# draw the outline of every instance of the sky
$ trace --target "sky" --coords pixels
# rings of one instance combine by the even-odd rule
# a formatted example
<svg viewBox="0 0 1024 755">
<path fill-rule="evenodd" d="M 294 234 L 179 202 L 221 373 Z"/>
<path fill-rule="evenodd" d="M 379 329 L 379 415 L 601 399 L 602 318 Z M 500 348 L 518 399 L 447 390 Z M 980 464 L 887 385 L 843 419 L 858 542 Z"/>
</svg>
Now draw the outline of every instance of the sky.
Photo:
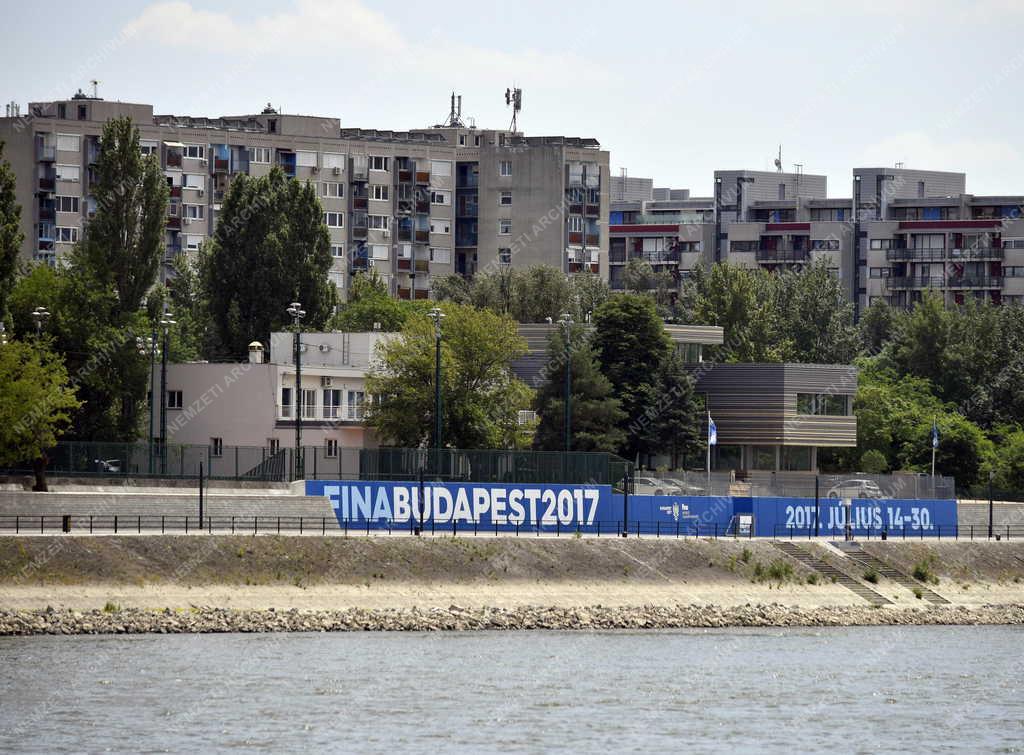
<svg viewBox="0 0 1024 755">
<path fill-rule="evenodd" d="M 452 90 L 463 95 L 463 113 L 484 128 L 508 128 L 511 116 L 503 98 L 506 86 L 524 89 L 519 127 L 529 135 L 594 136 L 610 154 L 612 172 L 654 178 L 655 185 L 690 189 L 695 196 L 711 195 L 714 169 L 770 170 L 781 143 L 785 169 L 828 175 L 829 197 L 849 197 L 853 167 L 889 166 L 967 172 L 967 191 L 977 194 L 1024 194 L 1023 95 L 1024 52 L 1019 32 L 1024 22 L 1024 0 L 861 0 L 840 4 L 818 0 L 577 3 L 525 0 L 495 3 L 347 0 L 104 1 L 34 3 L 0 0 L 5 39 L 0 49 L 0 99 L 21 103 L 66 97 L 98 78 L 101 98 L 154 104 L 155 113 L 212 116 L 259 112 L 268 102 L 285 112 L 339 117 L 343 126 L 400 130 L 431 126 L 445 119 Z"/>
</svg>

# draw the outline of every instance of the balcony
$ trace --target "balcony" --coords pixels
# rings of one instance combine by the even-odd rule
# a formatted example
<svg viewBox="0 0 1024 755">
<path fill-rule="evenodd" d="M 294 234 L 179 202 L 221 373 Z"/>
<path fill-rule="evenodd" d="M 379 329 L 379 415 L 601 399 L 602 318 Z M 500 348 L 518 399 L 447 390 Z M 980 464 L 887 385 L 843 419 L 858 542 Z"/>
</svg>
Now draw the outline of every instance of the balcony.
<svg viewBox="0 0 1024 755">
<path fill-rule="evenodd" d="M 416 259 L 415 262 L 415 271 L 418 273 L 429 273 L 429 261 L 426 259 Z"/>
<path fill-rule="evenodd" d="M 406 169 L 399 169 L 398 172 L 398 183 L 411 183 L 413 180 L 413 171 Z"/>
<path fill-rule="evenodd" d="M 578 245 L 583 245 L 583 232 L 569 232 L 568 236 L 569 244 Z"/>
<path fill-rule="evenodd" d="M 578 203 L 574 202 L 569 204 L 568 214 L 573 215 L 582 215 L 584 210 L 584 203 Z"/>
<path fill-rule="evenodd" d="M 368 198 L 364 196 L 353 196 L 353 210 L 368 210 Z"/>
<path fill-rule="evenodd" d="M 397 240 L 400 242 L 412 242 L 413 233 L 412 229 L 407 227 L 397 227 L 395 232 Z"/>
<path fill-rule="evenodd" d="M 429 237 L 430 233 L 429 230 L 419 230 L 419 229 L 415 231 L 415 242 L 424 244 L 429 243 Z"/>
<path fill-rule="evenodd" d="M 892 277 L 884 279 L 886 288 L 890 290 L 921 289 L 998 289 L 1002 287 L 1003 281 L 1002 277 L 980 276 L 953 277 L 946 279 L 942 277 L 930 276 L 932 277 Z"/>
<path fill-rule="evenodd" d="M 230 161 L 226 158 L 215 157 L 212 161 L 211 168 L 212 173 L 227 173 L 230 169 Z"/>
<path fill-rule="evenodd" d="M 39 220 L 42 222 L 48 222 L 53 223 L 56 219 L 56 213 L 55 208 L 52 204 L 48 206 L 40 206 L 39 211 Z"/>
<path fill-rule="evenodd" d="M 366 240 L 368 233 L 368 227 L 364 225 L 360 226 L 355 224 L 352 228 L 352 238 L 359 240 Z"/>
<path fill-rule="evenodd" d="M 892 262 L 918 261 L 927 262 L 932 261 L 941 262 L 946 261 L 1001 260 L 1005 257 L 1003 249 L 996 247 L 973 247 L 971 248 L 934 249 L 891 249 L 886 251 L 886 260 Z"/>
<path fill-rule="evenodd" d="M 43 177 L 38 178 L 38 188 L 40 192 L 51 193 L 55 191 L 55 178 Z"/>
<path fill-rule="evenodd" d="M 947 288 L 954 289 L 998 289 L 1003 287 L 1003 278 L 991 276 L 965 276 L 963 277 L 951 277 L 947 282 Z"/>
<path fill-rule="evenodd" d="M 478 205 L 474 203 L 465 203 L 461 202 L 457 205 L 456 218 L 473 218 L 478 217 L 479 211 Z"/>
<path fill-rule="evenodd" d="M 396 203 L 396 211 L 398 214 L 407 215 L 413 213 L 415 206 L 414 201 L 409 199 L 399 199 Z"/>
<path fill-rule="evenodd" d="M 416 205 L 415 209 L 417 214 L 429 214 L 430 210 L 430 204 L 429 200 L 421 199 L 416 201 Z"/>
<path fill-rule="evenodd" d="M 166 157 L 165 164 L 167 168 L 181 168 L 182 164 L 182 156 L 180 152 L 167 152 Z"/>
<path fill-rule="evenodd" d="M 406 270 L 406 272 L 411 270 L 411 259 L 401 257 L 397 259 L 397 270 L 401 272 Z"/>
<path fill-rule="evenodd" d="M 100 147 L 98 142 L 94 140 L 89 140 L 87 144 L 87 163 L 91 165 L 98 162 L 100 155 Z"/>
<path fill-rule="evenodd" d="M 756 261 L 764 263 L 782 263 L 805 262 L 810 259 L 810 249 L 794 249 L 790 248 L 774 249 L 764 249 L 760 248 L 756 250 Z"/>
<path fill-rule="evenodd" d="M 587 217 L 595 218 L 599 217 L 600 213 L 600 206 L 595 204 L 585 204 L 584 215 Z"/>
<path fill-rule="evenodd" d="M 182 195 L 182 186 L 170 186 L 170 192 L 169 196 L 172 198 L 180 198 Z"/>
<path fill-rule="evenodd" d="M 174 230 L 180 230 L 181 226 L 181 218 L 174 216 L 176 217 L 168 217 L 166 221 L 166 228 Z"/>
<path fill-rule="evenodd" d="M 37 160 L 41 162 L 54 162 L 56 158 L 56 150 L 55 146 L 45 145 L 37 145 Z"/>
<path fill-rule="evenodd" d="M 403 300 L 407 300 L 411 299 L 411 289 L 406 287 L 398 286 L 397 289 L 397 297 Z"/>
<path fill-rule="evenodd" d="M 596 247 L 600 245 L 600 238 L 599 234 L 585 234 L 585 245 L 591 247 Z"/>
<path fill-rule="evenodd" d="M 430 175 L 428 171 L 416 171 L 415 176 L 415 182 L 419 185 L 428 185 L 430 180 Z"/>
</svg>

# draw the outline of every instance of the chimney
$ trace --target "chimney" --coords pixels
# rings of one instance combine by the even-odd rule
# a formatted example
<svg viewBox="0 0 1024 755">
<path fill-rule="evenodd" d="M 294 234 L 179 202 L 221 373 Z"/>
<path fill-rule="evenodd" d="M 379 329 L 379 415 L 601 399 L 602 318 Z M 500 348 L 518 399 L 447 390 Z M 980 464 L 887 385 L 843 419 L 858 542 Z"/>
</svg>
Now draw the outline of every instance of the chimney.
<svg viewBox="0 0 1024 755">
<path fill-rule="evenodd" d="M 264 355 L 265 353 L 264 348 L 259 341 L 253 341 L 248 345 L 249 359 L 249 364 L 260 364 L 264 363 Z"/>
</svg>

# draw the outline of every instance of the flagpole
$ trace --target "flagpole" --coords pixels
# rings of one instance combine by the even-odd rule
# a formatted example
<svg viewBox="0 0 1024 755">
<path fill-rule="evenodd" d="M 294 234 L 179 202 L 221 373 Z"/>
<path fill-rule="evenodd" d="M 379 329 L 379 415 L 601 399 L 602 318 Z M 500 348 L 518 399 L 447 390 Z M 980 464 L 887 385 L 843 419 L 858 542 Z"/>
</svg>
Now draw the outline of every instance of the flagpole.
<svg viewBox="0 0 1024 755">
<path fill-rule="evenodd" d="M 937 427 L 936 420 L 933 416 L 932 443 L 931 476 L 934 491 L 935 468 L 937 444 Z"/>
<path fill-rule="evenodd" d="M 711 463 L 711 440 L 710 436 L 711 432 L 711 419 L 710 412 L 708 409 L 707 416 L 707 427 L 706 425 L 707 440 L 706 474 L 707 478 L 706 495 L 711 495 L 710 465 Z"/>
</svg>

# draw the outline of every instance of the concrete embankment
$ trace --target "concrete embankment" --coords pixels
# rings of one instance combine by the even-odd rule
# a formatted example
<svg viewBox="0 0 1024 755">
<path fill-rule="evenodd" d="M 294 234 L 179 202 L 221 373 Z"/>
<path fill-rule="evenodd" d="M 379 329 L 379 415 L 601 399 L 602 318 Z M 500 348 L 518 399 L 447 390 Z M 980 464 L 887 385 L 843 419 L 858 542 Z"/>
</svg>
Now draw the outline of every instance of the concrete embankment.
<svg viewBox="0 0 1024 755">
<path fill-rule="evenodd" d="M 863 548 L 890 567 L 880 572 L 825 542 L 800 544 L 829 570 L 814 570 L 770 541 L 537 538 L 248 537 L 244 536 L 164 537 L 0 537 L 0 633 L 47 632 L 123 632 L 519 628 L 575 628 L 943 623 L 1020 623 L 1024 604 L 1024 543 L 871 542 Z M 863 590 L 850 590 L 850 580 L 886 598 L 881 609 L 866 604 Z M 949 601 L 949 605 L 928 605 L 932 595 Z M 847 577 L 833 582 L 836 571 Z"/>
</svg>

